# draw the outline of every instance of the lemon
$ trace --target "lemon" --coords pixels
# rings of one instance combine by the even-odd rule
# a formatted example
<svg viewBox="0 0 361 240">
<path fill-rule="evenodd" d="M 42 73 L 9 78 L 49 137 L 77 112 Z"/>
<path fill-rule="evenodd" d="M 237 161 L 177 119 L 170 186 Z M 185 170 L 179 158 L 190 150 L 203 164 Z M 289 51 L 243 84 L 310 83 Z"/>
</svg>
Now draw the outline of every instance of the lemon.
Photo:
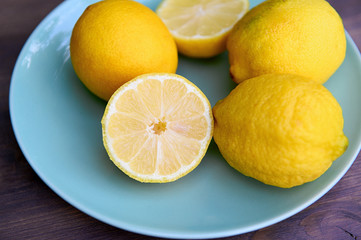
<svg viewBox="0 0 361 240">
<path fill-rule="evenodd" d="M 186 79 L 176 74 L 154 73 L 139 76 L 123 85 L 117 90 L 108 102 L 102 121 L 104 145 L 112 161 L 124 172 L 131 177 L 142 182 L 168 182 L 176 180 L 193 170 L 200 162 L 207 150 L 213 134 L 213 119 L 211 107 L 209 101 L 199 88 Z"/>
<path fill-rule="evenodd" d="M 264 74 L 271 73 L 286 73 L 304 76 L 320 83 L 326 82 L 342 63 L 345 57 L 346 47 L 345 33 L 342 21 L 338 14 L 329 3 L 323 0 L 268 0 L 250 10 L 234 27 L 228 38 L 227 44 L 227 48 L 229 52 L 230 72 L 235 82 L 238 83 L 250 78 Z"/>
<path fill-rule="evenodd" d="M 245 13 L 249 8 L 249 4 L 248 0 L 164 0 L 155 11 L 165 23 L 169 29 L 176 41 L 179 52 L 190 57 L 206 58 L 214 56 L 226 50 L 226 38 L 234 25 Z"/>
<path fill-rule="evenodd" d="M 170 33 L 167 28 L 161 20 L 152 10 L 141 4 L 130 0 L 104 0 L 91 5 L 86 9 L 76 23 L 72 32 L 70 47 L 71 60 L 75 71 L 79 78 L 90 91 L 104 100 L 108 100 L 113 93 L 123 84 L 135 77 L 141 74 L 156 72 L 164 72 L 173 73 L 177 70 L 178 58 L 176 45 Z"/>
<path fill-rule="evenodd" d="M 240 172 L 267 184 L 285 188 L 296 186 L 314 180 L 323 174 L 331 165 L 334 160 L 343 154 L 348 145 L 348 141 L 343 132 L 343 122 L 342 109 L 331 93 L 322 85 L 301 76 L 285 74 L 269 74 L 253 78 L 240 83 L 226 98 L 218 102 L 213 108 L 213 114 L 215 119 L 214 132 L 214 139 L 222 155 L 231 166 Z"/>
</svg>

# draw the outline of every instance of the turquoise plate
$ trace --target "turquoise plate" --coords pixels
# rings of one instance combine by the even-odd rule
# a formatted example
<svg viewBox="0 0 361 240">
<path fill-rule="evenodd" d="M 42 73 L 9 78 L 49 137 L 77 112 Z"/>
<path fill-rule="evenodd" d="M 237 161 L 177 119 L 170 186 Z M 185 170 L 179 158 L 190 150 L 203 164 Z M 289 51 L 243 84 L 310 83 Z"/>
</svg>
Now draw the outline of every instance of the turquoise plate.
<svg viewBox="0 0 361 240">
<path fill-rule="evenodd" d="M 255 180 L 246 177 L 232 169 L 224 160 L 213 141 L 201 164 L 191 173 L 175 182 L 164 184 L 143 184 L 131 179 L 121 172 L 109 159 L 102 143 L 101 126 L 100 122 L 106 103 L 93 95 L 85 88 L 74 73 L 69 56 L 69 41 L 72 29 L 76 21 L 86 7 L 95 1 L 66 0 L 45 18 L 32 34 L 23 48 L 15 66 L 10 87 L 10 110 L 13 127 L 17 140 L 26 158 L 34 170 L 50 188 L 72 205 L 93 217 L 111 225 L 127 230 L 148 235 L 172 238 L 209 238 L 229 236 L 244 233 L 262 228 L 278 222 L 295 214 L 316 201 L 335 185 L 350 167 L 359 152 L 361 139 L 361 109 L 359 104 L 361 100 L 361 64 L 359 52 L 351 38 L 347 34 L 347 54 L 343 64 L 325 85 L 334 95 L 342 106 L 345 122 L 345 132 L 350 142 L 349 148 L 332 166 L 325 174 L 315 181 L 290 189 L 283 189 L 265 185 Z M 229 78 L 227 54 L 225 53 L 217 57 L 206 60 L 196 60 L 180 56 L 178 73 L 193 81 L 205 94 L 213 105 L 228 94 L 235 86 Z M 143 3 L 154 9 L 159 1 L 144 0 Z M 252 1 L 253 6 L 262 1 Z"/>
</svg>

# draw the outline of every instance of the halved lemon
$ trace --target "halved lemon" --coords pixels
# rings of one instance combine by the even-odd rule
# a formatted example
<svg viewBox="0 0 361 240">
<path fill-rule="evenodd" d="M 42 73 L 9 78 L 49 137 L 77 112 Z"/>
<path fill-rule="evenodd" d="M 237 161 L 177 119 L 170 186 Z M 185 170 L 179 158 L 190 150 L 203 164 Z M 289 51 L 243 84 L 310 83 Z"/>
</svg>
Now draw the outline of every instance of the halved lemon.
<svg viewBox="0 0 361 240">
<path fill-rule="evenodd" d="M 226 50 L 226 39 L 236 22 L 243 17 L 249 8 L 249 0 L 163 0 L 156 10 L 156 12 L 166 25 L 176 41 L 179 52 L 185 55 L 192 57 L 206 58 L 214 56 Z"/>
<path fill-rule="evenodd" d="M 207 150 L 213 134 L 213 119 L 211 106 L 208 100 L 198 87 L 183 77 L 176 74 L 157 73 L 141 75 L 137 77 L 120 87 L 111 97 L 106 107 L 102 120 L 103 142 L 110 158 L 118 168 L 131 177 L 141 182 L 168 182 L 176 180 L 193 170 L 201 161 Z"/>
</svg>

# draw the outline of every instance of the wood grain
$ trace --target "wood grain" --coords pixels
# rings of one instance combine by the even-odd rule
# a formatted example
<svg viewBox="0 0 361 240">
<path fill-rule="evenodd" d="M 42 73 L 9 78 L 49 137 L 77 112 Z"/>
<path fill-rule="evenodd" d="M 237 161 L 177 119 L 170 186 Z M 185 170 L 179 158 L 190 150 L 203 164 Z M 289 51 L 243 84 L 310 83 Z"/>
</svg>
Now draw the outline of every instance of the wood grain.
<svg viewBox="0 0 361 240">
<path fill-rule="evenodd" d="M 21 152 L 14 136 L 11 125 L 8 106 L 8 91 L 13 67 L 23 45 L 33 30 L 50 11 L 62 1 L 59 0 L 3 0 L 0 12 L 0 125 L 0 239 L 140 239 L 160 239 L 141 235 L 122 230 L 103 223 L 81 212 L 64 201 L 45 185 L 32 169 Z M 260 230 L 246 234 L 219 239 L 235 240 L 260 239 L 361 239 L 361 156 L 360 154 L 350 169 L 340 182 L 318 201 L 299 213 L 281 222 Z M 343 19 L 345 27 L 352 37 L 359 48 L 361 47 L 361 0 L 331 0 L 330 2 L 340 14 Z"/>
</svg>

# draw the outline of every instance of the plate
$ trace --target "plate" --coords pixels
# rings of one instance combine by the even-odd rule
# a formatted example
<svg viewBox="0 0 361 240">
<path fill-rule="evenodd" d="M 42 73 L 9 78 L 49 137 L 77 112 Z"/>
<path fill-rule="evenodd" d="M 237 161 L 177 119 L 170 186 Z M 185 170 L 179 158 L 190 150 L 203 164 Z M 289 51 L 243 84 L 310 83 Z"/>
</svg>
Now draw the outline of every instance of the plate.
<svg viewBox="0 0 361 240">
<path fill-rule="evenodd" d="M 84 87 L 75 74 L 71 64 L 69 52 L 69 42 L 72 29 L 76 21 L 86 7 L 95 1 L 68 0 L 63 2 L 46 17 L 30 36 L 22 50 L 15 66 L 10 86 L 10 113 L 14 131 L 18 142 L 28 162 L 45 183 L 61 197 L 80 210 L 99 220 L 122 229 L 148 235 L 172 238 L 209 238 L 222 237 L 244 233 L 265 227 L 292 216 L 317 200 L 335 185 L 350 167 L 359 152 L 361 139 L 361 109 L 358 105 L 361 101 L 361 64 L 359 51 L 348 34 L 346 59 L 343 64 L 325 85 L 334 95 L 342 107 L 345 121 L 344 131 L 350 142 L 349 148 L 332 166 L 325 174 L 313 182 L 289 189 L 283 189 L 265 185 L 255 180 L 246 177 L 232 169 L 221 156 L 216 145 L 212 142 L 206 155 L 199 166 L 189 174 L 175 182 L 163 184 L 143 184 L 131 179 L 124 174 L 110 161 L 102 144 L 101 120 L 106 103 L 92 94 Z M 229 78 L 227 52 L 211 59 L 197 60 L 180 56 L 178 74 L 182 75 L 196 84 L 210 100 L 212 107 L 219 100 L 225 97 L 235 86 Z M 160 1 L 145 0 L 141 2 L 154 9 Z M 252 1 L 253 6 L 262 1 Z"/>
</svg>

